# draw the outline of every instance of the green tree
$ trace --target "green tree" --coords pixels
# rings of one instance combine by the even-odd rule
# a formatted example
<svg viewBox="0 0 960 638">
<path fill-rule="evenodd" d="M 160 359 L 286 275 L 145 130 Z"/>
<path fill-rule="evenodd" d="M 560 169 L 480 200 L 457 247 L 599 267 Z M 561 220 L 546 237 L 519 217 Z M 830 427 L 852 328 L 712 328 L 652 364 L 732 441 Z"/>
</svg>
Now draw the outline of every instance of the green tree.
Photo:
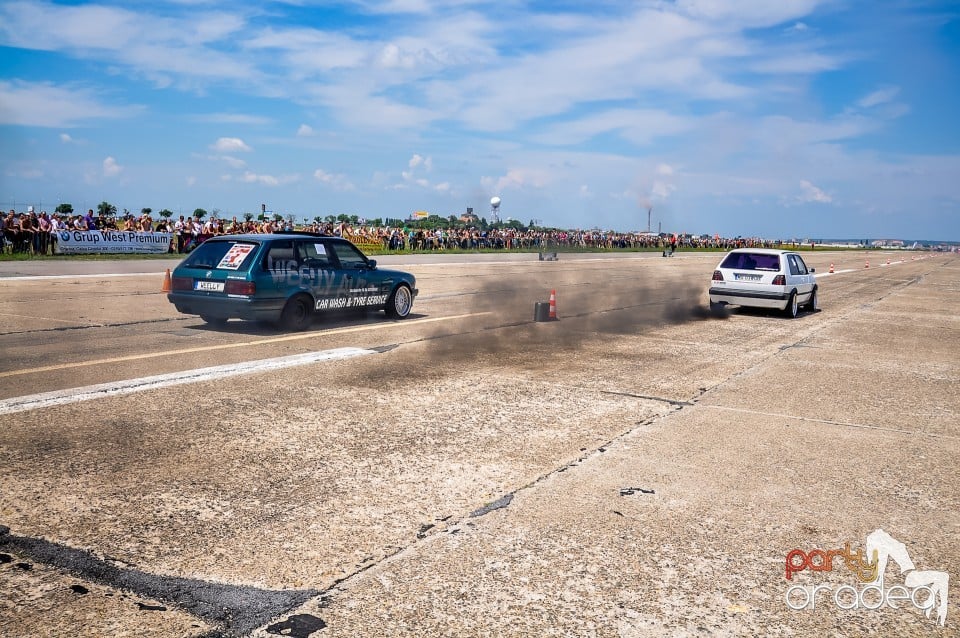
<svg viewBox="0 0 960 638">
<path fill-rule="evenodd" d="M 335 219 L 335 221 L 340 222 L 347 223 L 350 221 L 350 217 L 346 214 L 340 213 L 342 214 L 337 215 Z"/>
<path fill-rule="evenodd" d="M 313 221 L 318 224 L 321 223 L 322 219 L 319 215 L 313 218 Z"/>
<path fill-rule="evenodd" d="M 172 210 L 166 209 L 162 209 L 159 213 L 159 215 L 165 219 L 169 219 L 173 214 Z M 147 210 L 151 210 L 149 209 L 144 209 Z"/>
<path fill-rule="evenodd" d="M 243 217 L 246 222 L 250 222 L 253 218 L 254 214 L 250 212 L 244 212 Z"/>
<path fill-rule="evenodd" d="M 348 220 L 351 224 L 355 225 L 359 223 L 359 219 L 358 215 L 354 214 L 355 215 L 350 215 Z"/>
<path fill-rule="evenodd" d="M 382 227 L 384 224 L 382 218 L 378 217 L 370 221 L 370 225 L 377 227 Z"/>
<path fill-rule="evenodd" d="M 324 221 L 328 223 L 333 223 L 337 221 L 337 220 L 336 216 L 332 215 L 329 215 L 325 216 Z"/>
<path fill-rule="evenodd" d="M 104 201 L 99 204 L 97 208 L 99 216 L 115 216 L 117 212 L 117 207 L 114 205 L 106 201 Z"/>
<path fill-rule="evenodd" d="M 71 215 L 74 210 L 71 204 L 67 203 L 60 203 L 55 209 L 55 213 L 63 215 Z"/>
<path fill-rule="evenodd" d="M 283 220 L 283 216 L 279 213 L 275 213 L 273 216 L 273 221 L 278 222 L 282 221 Z"/>
<path fill-rule="evenodd" d="M 194 210 L 193 215 L 196 219 L 202 220 L 207 214 L 207 213 L 206 209 L 198 208 Z"/>
<path fill-rule="evenodd" d="M 147 215 L 149 216 L 152 212 L 152 208 L 146 207 L 145 207 L 141 209 L 141 215 Z"/>
</svg>

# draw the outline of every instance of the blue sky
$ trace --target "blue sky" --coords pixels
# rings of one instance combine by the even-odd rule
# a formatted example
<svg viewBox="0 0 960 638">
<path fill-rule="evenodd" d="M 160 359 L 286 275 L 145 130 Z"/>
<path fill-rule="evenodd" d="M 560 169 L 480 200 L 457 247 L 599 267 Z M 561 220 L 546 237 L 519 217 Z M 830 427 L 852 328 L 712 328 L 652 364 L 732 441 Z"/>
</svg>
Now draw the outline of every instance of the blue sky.
<svg viewBox="0 0 960 638">
<path fill-rule="evenodd" d="M 104 200 L 136 212 L 145 207 L 188 213 L 199 207 L 229 217 L 261 208 L 308 218 L 333 214 L 403 218 L 420 209 L 445 216 L 473 210 L 489 217 L 491 196 L 502 198 L 500 216 L 564 227 L 645 230 L 650 206 L 654 230 L 769 237 L 914 238 L 960 240 L 960 10 L 956 2 L 780 0 L 560 1 L 372 0 L 255 2 L 204 0 L 172 0 L 164 2 L 0 2 L 0 207 L 52 209 L 61 201 L 86 209 Z"/>
</svg>

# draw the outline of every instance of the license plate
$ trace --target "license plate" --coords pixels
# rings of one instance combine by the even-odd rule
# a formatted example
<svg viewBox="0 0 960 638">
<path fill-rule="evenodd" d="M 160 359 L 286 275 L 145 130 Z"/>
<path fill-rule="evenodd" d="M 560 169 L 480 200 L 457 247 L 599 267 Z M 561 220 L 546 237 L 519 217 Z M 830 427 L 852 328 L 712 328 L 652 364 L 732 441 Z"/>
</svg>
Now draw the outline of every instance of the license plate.
<svg viewBox="0 0 960 638">
<path fill-rule="evenodd" d="M 224 282 L 196 280 L 195 282 L 194 289 L 200 291 L 205 291 L 224 292 Z"/>
<path fill-rule="evenodd" d="M 735 273 L 735 279 L 742 281 L 761 281 L 761 275 L 743 274 Z"/>
</svg>

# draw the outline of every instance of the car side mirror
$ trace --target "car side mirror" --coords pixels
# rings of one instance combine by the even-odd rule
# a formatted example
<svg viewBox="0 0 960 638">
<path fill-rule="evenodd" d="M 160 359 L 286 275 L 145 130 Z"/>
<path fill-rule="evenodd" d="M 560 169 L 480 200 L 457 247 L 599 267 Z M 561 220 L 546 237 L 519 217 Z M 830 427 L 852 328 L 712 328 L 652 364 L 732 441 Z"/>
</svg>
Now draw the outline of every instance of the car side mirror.
<svg viewBox="0 0 960 638">
<path fill-rule="evenodd" d="M 816 271 L 816 269 L 814 268 L 810 268 L 809 271 L 811 273 L 815 273 Z"/>
<path fill-rule="evenodd" d="M 367 263 L 369 269 L 373 270 L 377 268 L 377 263 L 375 259 L 369 259 Z"/>
</svg>

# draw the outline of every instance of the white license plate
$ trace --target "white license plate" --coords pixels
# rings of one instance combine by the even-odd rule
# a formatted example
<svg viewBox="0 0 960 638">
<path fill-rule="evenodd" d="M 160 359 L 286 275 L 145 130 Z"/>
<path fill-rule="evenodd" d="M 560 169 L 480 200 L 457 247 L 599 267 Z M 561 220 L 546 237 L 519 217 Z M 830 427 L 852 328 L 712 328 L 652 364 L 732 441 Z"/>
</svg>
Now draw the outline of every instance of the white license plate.
<svg viewBox="0 0 960 638">
<path fill-rule="evenodd" d="M 205 291 L 224 292 L 224 282 L 206 281 L 199 280 L 195 282 L 194 289 L 200 291 Z"/>
<path fill-rule="evenodd" d="M 743 274 L 735 273 L 735 279 L 742 281 L 760 281 L 762 277 L 759 275 L 747 274 Z"/>
</svg>

